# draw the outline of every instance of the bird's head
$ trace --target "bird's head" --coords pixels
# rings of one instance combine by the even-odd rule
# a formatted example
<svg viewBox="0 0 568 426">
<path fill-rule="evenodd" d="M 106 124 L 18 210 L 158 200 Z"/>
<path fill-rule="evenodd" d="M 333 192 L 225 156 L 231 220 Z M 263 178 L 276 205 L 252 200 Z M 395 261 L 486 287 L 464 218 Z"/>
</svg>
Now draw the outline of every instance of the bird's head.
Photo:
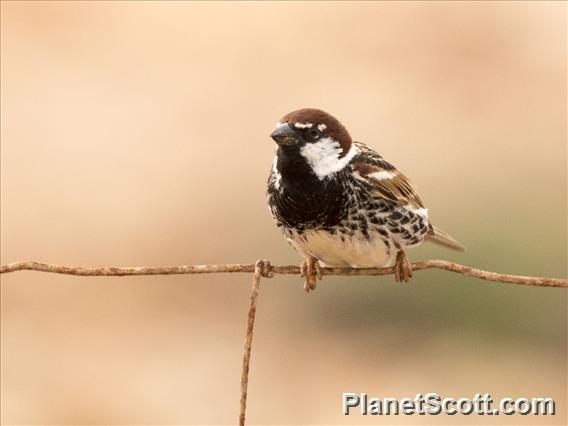
<svg viewBox="0 0 568 426">
<path fill-rule="evenodd" d="M 322 110 L 309 108 L 294 111 L 284 116 L 277 124 L 270 137 L 279 145 L 278 153 L 291 157 L 297 157 L 304 160 L 311 168 L 315 175 L 322 179 L 344 168 L 350 161 L 356 153 L 356 148 L 346 128 L 334 117 Z"/>
</svg>

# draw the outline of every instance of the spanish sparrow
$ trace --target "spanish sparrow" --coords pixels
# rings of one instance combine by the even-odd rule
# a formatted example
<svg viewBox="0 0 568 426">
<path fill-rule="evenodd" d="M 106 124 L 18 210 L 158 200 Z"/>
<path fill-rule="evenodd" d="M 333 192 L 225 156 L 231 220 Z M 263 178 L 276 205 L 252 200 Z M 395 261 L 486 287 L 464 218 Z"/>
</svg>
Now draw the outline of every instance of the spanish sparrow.
<svg viewBox="0 0 568 426">
<path fill-rule="evenodd" d="M 320 266 L 345 267 L 395 267 L 395 280 L 407 282 L 413 274 L 404 249 L 416 246 L 427 240 L 458 250 L 464 250 L 463 246 L 444 232 L 430 223 L 427 209 L 407 178 L 366 144 L 353 141 L 345 127 L 335 118 L 322 110 L 307 108 L 294 111 L 284 116 L 277 124 L 271 135 L 277 146 L 269 179 L 267 193 L 270 212 L 287 239 L 303 258 L 302 271 L 306 278 L 305 290 L 309 291 L 315 288 Z"/>
</svg>

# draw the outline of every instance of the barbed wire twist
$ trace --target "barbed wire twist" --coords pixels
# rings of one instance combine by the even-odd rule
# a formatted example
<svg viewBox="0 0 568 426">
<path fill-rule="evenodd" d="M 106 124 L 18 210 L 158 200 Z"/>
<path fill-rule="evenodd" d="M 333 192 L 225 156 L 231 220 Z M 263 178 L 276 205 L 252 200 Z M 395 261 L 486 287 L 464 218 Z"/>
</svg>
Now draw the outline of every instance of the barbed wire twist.
<svg viewBox="0 0 568 426">
<path fill-rule="evenodd" d="M 254 264 L 189 265 L 177 266 L 135 267 L 73 267 L 29 261 L 11 263 L 0 266 L 0 274 L 4 274 L 19 271 L 34 271 L 79 276 L 133 276 L 156 275 L 223 273 L 253 273 L 252 286 L 247 318 L 241 376 L 239 421 L 239 426 L 245 426 L 246 409 L 248 390 L 248 382 L 256 309 L 261 277 L 271 278 L 276 274 L 290 274 L 299 275 L 301 271 L 299 266 L 288 265 L 282 266 L 272 265 L 266 260 L 259 260 Z M 411 264 L 413 271 L 417 271 L 429 269 L 441 269 L 488 281 L 545 287 L 568 288 L 568 279 L 522 276 L 496 273 L 466 266 L 452 262 L 440 260 L 430 260 Z M 332 268 L 326 267 L 321 269 L 321 275 L 358 276 L 380 276 L 394 274 L 394 267 L 384 268 Z"/>
</svg>

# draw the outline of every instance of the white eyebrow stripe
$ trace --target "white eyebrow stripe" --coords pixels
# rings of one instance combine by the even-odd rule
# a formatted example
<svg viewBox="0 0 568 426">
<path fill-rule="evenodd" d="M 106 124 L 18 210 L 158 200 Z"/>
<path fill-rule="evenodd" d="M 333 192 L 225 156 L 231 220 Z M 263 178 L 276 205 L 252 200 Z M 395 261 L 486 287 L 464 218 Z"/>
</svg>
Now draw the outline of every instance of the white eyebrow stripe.
<svg viewBox="0 0 568 426">
<path fill-rule="evenodd" d="M 324 131 L 327 127 L 325 124 L 319 124 L 317 127 L 320 132 Z"/>
<path fill-rule="evenodd" d="M 313 124 L 311 123 L 294 123 L 294 127 L 302 129 L 305 128 L 309 128 L 313 127 Z"/>
<path fill-rule="evenodd" d="M 368 176 L 374 179 L 379 180 L 384 180 L 393 178 L 395 175 L 396 174 L 390 171 L 382 171 L 378 172 L 370 173 Z"/>
</svg>

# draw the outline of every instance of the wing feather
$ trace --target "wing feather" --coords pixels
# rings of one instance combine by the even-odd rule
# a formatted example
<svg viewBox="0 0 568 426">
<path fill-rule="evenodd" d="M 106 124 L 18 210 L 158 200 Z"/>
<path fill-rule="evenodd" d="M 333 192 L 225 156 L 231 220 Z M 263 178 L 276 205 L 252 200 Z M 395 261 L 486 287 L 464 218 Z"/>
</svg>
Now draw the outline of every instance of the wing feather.
<svg viewBox="0 0 568 426">
<path fill-rule="evenodd" d="M 409 205 L 415 208 L 423 208 L 424 205 L 421 199 L 412 186 L 408 178 L 399 171 L 391 164 L 385 160 L 377 153 L 362 143 L 356 142 L 359 149 L 359 154 L 353 158 L 352 165 L 354 171 L 359 178 L 367 182 L 370 186 L 370 192 L 374 197 L 386 199 L 400 205 Z"/>
</svg>

